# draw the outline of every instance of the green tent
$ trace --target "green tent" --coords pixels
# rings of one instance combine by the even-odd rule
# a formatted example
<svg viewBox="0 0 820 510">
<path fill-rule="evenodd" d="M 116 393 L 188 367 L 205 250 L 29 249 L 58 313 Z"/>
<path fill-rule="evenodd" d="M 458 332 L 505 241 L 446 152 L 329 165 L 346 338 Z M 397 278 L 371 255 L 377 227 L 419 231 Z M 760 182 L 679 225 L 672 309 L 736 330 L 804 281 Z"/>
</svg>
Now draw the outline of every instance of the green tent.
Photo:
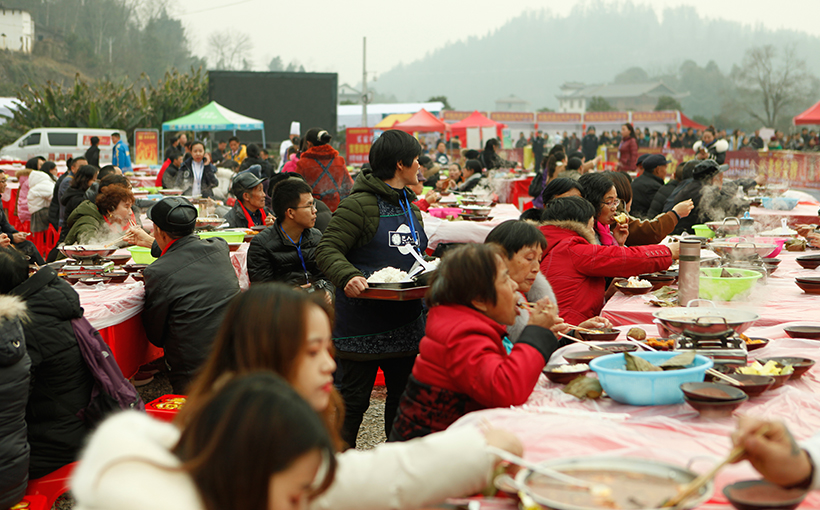
<svg viewBox="0 0 820 510">
<path fill-rule="evenodd" d="M 239 114 L 228 109 L 213 100 L 207 105 L 188 115 L 163 123 L 162 128 L 163 135 L 166 131 L 191 131 L 195 132 L 232 131 L 235 135 L 237 130 L 247 131 L 256 130 L 261 130 L 263 147 L 265 143 L 264 121 L 255 119 Z M 162 150 L 164 155 L 164 145 L 165 137 L 163 136 Z"/>
</svg>

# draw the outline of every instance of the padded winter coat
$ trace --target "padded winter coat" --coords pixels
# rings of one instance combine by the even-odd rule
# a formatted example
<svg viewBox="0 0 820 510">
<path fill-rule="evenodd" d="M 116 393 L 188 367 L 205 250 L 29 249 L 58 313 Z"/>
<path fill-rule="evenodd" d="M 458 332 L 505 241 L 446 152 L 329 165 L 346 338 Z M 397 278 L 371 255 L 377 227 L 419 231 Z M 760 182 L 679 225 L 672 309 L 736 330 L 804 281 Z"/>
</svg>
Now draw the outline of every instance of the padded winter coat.
<svg viewBox="0 0 820 510">
<path fill-rule="evenodd" d="M 71 245 L 79 243 L 87 243 L 97 237 L 102 231 L 104 225 L 106 225 L 105 220 L 95 204 L 89 200 L 85 200 L 77 206 L 67 219 L 64 228 L 68 230 L 65 240 L 65 245 Z"/>
<path fill-rule="evenodd" d="M 26 416 L 31 454 L 29 473 L 30 478 L 39 478 L 75 460 L 88 432 L 83 422 L 75 415 L 78 411 L 88 405 L 94 381 L 81 353 L 70 321 L 83 315 L 78 294 L 68 283 L 58 277 L 56 271 L 50 267 L 44 267 L 10 292 L 26 301 L 29 320 L 23 324 L 28 353 L 31 359 L 31 391 L 28 402 Z"/>
<path fill-rule="evenodd" d="M 351 195 L 340 204 L 324 233 L 316 253 L 316 260 L 319 268 L 337 288 L 344 288 L 351 278 L 364 275 L 345 258 L 346 254 L 351 250 L 368 244 L 376 234 L 379 224 L 379 209 L 377 196 L 399 208 L 400 193 L 372 174 L 372 170 L 364 170 L 356 180 Z M 421 212 L 416 205 L 410 204 L 420 228 L 423 224 Z M 407 196 L 410 202 L 416 201 L 416 195 L 406 188 Z"/>
<path fill-rule="evenodd" d="M 274 225 L 255 235 L 249 246 L 247 258 L 247 265 L 250 281 L 256 283 L 277 281 L 293 285 L 305 285 L 305 270 L 299 257 L 296 245 L 286 237 L 281 228 L 281 224 L 278 220 Z M 312 282 L 324 278 L 316 263 L 316 251 L 322 236 L 321 232 L 314 228 L 304 230 L 301 239 L 301 250 L 308 274 Z"/>
<path fill-rule="evenodd" d="M 29 460 L 29 445 L 27 441 L 26 410 L 30 381 L 30 370 L 31 362 L 27 353 L 22 321 L 25 317 L 25 304 L 19 298 L 12 296 L 0 296 L 0 439 L 0 508 L 8 508 L 18 503 L 24 496 L 28 480 Z"/>
<path fill-rule="evenodd" d="M 353 181 L 349 174 L 344 160 L 335 149 L 326 144 L 312 147 L 303 153 L 296 164 L 296 172 L 303 176 L 307 183 L 312 187 L 314 199 L 323 201 L 332 211 L 336 210 L 340 202 L 346 198 L 354 187 Z"/>
</svg>

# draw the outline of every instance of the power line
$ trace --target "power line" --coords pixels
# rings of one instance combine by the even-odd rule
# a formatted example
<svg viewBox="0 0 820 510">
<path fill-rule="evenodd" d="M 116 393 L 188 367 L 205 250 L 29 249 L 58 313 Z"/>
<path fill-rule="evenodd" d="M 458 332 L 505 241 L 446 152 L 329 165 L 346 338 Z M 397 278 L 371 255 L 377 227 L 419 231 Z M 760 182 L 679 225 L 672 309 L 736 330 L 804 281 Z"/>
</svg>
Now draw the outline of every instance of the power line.
<svg viewBox="0 0 820 510">
<path fill-rule="evenodd" d="M 214 7 L 191 12 L 186 12 L 178 15 L 178 17 L 182 17 L 197 14 L 225 8 L 247 3 L 254 1 L 255 0 L 240 0 L 240 1 L 229 4 Z"/>
</svg>

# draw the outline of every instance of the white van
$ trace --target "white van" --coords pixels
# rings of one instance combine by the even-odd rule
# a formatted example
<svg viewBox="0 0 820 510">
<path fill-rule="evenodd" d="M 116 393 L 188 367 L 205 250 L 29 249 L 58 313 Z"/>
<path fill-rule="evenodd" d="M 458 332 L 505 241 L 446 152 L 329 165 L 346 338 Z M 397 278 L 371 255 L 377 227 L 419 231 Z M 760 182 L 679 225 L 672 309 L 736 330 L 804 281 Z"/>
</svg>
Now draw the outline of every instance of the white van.
<svg viewBox="0 0 820 510">
<path fill-rule="evenodd" d="M 68 158 L 84 155 L 91 144 L 90 139 L 94 136 L 99 137 L 100 159 L 100 167 L 111 163 L 113 142 L 111 140 L 111 134 L 116 131 L 120 133 L 121 139 L 127 143 L 124 131 L 111 129 L 71 128 L 52 128 L 39 128 L 31 130 L 10 145 L 0 149 L 0 161 L 7 160 L 13 160 L 26 161 L 33 157 L 41 156 L 51 161 L 67 160 Z"/>
</svg>

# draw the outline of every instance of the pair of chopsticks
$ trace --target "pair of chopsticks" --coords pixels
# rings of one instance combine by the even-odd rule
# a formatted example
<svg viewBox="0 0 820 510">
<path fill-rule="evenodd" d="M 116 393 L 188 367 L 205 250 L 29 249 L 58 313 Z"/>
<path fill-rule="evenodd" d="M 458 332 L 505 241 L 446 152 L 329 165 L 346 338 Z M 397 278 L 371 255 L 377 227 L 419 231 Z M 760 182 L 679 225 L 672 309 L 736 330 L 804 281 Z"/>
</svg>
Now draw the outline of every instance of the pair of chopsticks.
<svg viewBox="0 0 820 510">
<path fill-rule="evenodd" d="M 667 501 L 661 506 L 662 508 L 677 507 L 693 495 L 702 487 L 712 479 L 723 467 L 736 461 L 746 452 L 743 446 L 736 446 L 723 461 L 715 466 L 708 472 L 699 476 L 691 482 L 675 496 Z M 757 437 L 761 437 L 768 432 L 769 427 L 766 424 L 759 429 L 755 435 Z"/>
<path fill-rule="evenodd" d="M 127 230 L 126 232 L 122 234 L 119 238 L 103 246 L 105 248 L 118 243 L 124 240 L 125 236 L 126 236 L 130 233 Z M 134 219 L 129 217 L 129 226 L 133 227 L 137 227 L 138 226 Z"/>
</svg>

